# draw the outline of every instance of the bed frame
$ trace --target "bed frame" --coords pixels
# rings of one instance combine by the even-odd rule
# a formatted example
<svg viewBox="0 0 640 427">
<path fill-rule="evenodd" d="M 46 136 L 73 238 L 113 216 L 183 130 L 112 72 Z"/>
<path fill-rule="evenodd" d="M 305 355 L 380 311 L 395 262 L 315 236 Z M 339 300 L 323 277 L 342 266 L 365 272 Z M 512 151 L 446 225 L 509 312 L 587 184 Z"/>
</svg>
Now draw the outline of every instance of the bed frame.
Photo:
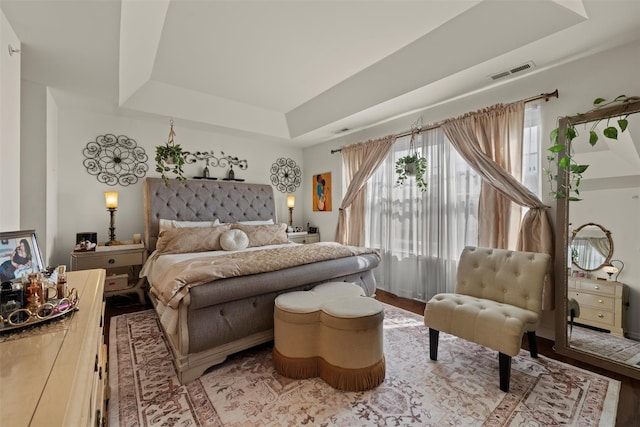
<svg viewBox="0 0 640 427">
<path fill-rule="evenodd" d="M 225 360 L 227 356 L 273 339 L 273 310 L 275 297 L 284 292 L 310 289 L 320 283 L 331 281 L 348 281 L 360 285 L 369 297 L 375 293 L 375 278 L 373 272 L 379 262 L 379 258 L 372 254 L 358 256 L 320 262 L 267 273 L 224 279 L 192 288 L 180 304 L 178 311 L 178 326 L 175 334 L 170 334 L 163 328 L 171 347 L 179 380 L 183 384 L 199 377 L 208 368 Z M 144 199 L 144 231 L 149 250 L 154 251 L 159 230 L 159 219 L 173 219 L 187 221 L 205 221 L 218 219 L 222 222 L 276 219 L 273 190 L 270 185 L 207 180 L 169 181 L 167 186 L 161 178 L 146 178 L 143 183 Z M 157 308 L 158 303 L 150 293 L 151 300 Z"/>
</svg>

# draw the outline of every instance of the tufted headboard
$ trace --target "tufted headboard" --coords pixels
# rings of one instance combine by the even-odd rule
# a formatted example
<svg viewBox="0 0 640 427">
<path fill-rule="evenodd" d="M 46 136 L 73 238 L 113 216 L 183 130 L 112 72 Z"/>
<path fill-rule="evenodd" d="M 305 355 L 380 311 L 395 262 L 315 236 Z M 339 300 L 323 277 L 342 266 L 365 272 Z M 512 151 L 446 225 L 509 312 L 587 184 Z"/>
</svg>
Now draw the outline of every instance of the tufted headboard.
<svg viewBox="0 0 640 427">
<path fill-rule="evenodd" d="M 161 178 L 152 178 L 148 177 L 143 181 L 144 215 L 144 230 L 148 251 L 154 251 L 159 231 L 159 218 L 186 221 L 205 221 L 219 219 L 220 222 L 235 222 L 239 221 L 276 219 L 275 206 L 272 186 L 264 184 L 248 184 L 236 182 L 205 180 L 187 180 L 183 182 L 176 180 L 169 180 L 168 187 Z"/>
</svg>

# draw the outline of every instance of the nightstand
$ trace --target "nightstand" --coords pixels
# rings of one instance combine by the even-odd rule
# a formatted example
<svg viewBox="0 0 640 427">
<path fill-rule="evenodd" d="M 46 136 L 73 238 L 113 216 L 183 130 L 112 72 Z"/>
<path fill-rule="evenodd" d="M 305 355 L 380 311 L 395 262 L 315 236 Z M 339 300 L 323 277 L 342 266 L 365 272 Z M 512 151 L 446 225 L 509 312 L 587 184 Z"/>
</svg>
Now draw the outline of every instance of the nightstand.
<svg viewBox="0 0 640 427">
<path fill-rule="evenodd" d="M 147 258 L 147 250 L 144 243 L 136 244 L 126 241 L 124 245 L 104 246 L 100 244 L 95 251 L 79 252 L 72 252 L 70 265 L 71 271 L 101 268 L 105 269 L 107 273 L 104 286 L 104 296 L 108 297 L 116 295 L 135 293 L 137 294 L 141 304 L 145 304 L 144 286 L 145 278 L 139 278 L 140 271 Z"/>
<path fill-rule="evenodd" d="M 315 243 L 320 241 L 320 237 L 319 233 L 295 232 L 293 233 L 287 233 L 288 238 L 291 242 L 303 244 Z"/>
</svg>

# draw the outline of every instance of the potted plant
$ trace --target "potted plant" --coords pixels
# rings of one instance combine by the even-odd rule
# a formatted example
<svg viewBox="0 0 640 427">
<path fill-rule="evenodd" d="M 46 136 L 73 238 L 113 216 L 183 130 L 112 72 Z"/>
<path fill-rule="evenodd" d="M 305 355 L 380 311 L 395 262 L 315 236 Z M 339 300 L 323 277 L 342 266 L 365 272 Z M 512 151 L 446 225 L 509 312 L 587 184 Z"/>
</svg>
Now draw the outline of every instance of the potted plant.
<svg viewBox="0 0 640 427">
<path fill-rule="evenodd" d="M 403 185 L 409 176 L 415 176 L 417 186 L 422 191 L 426 191 L 427 187 L 427 184 L 424 180 L 424 174 L 427 168 L 427 161 L 425 157 L 421 157 L 414 150 L 414 152 L 406 156 L 399 158 L 396 162 L 396 172 L 397 176 L 396 185 Z"/>
<path fill-rule="evenodd" d="M 179 144 L 175 144 L 174 139 L 175 133 L 173 129 L 173 121 L 171 121 L 171 126 L 168 140 L 165 145 L 156 146 L 156 154 L 155 158 L 156 164 L 156 171 L 159 172 L 166 185 L 169 184 L 167 173 L 173 173 L 179 181 L 183 181 L 186 179 L 183 175 L 183 166 L 185 162 L 184 152 Z"/>
</svg>

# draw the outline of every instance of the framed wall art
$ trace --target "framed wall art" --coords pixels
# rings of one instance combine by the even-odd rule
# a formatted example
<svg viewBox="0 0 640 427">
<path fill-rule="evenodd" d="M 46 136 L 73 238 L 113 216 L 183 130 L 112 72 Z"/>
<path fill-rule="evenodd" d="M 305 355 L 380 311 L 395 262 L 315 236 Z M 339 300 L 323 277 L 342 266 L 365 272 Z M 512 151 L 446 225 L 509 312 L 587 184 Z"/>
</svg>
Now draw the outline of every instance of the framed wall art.
<svg viewBox="0 0 640 427">
<path fill-rule="evenodd" d="M 313 193 L 312 197 L 313 203 L 313 211 L 332 211 L 332 198 L 331 187 L 332 189 L 331 172 L 326 172 L 328 173 L 315 174 L 312 179 L 313 185 Z"/>
<path fill-rule="evenodd" d="M 0 282 L 5 282 L 14 281 L 25 277 L 32 273 L 36 273 L 44 270 L 44 265 L 34 229 L 25 231 L 4 232 L 0 233 Z"/>
</svg>

